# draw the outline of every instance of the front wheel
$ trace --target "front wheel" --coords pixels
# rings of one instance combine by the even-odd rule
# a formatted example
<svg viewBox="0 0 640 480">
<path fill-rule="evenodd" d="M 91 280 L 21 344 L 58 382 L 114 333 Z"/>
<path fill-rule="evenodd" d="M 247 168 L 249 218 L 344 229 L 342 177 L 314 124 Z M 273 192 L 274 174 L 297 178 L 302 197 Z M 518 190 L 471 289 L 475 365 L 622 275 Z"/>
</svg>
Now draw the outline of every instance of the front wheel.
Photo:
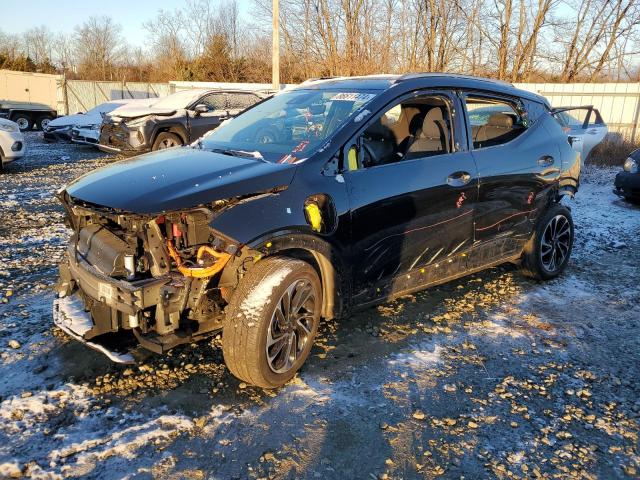
<svg viewBox="0 0 640 480">
<path fill-rule="evenodd" d="M 536 225 L 535 231 L 525 247 L 522 258 L 522 268 L 525 275 L 541 280 L 546 280 L 554 278 L 561 274 L 567 266 L 572 250 L 574 238 L 574 225 L 569 209 L 559 204 L 554 204 L 541 216 Z"/>
<path fill-rule="evenodd" d="M 181 146 L 184 144 L 178 135 L 168 132 L 159 133 L 154 142 L 152 148 L 153 151 Z"/>
<path fill-rule="evenodd" d="M 271 257 L 257 263 L 241 281 L 228 306 L 222 338 L 222 345 L 225 362 L 232 374 L 245 382 L 265 388 L 273 388 L 283 385 L 295 375 L 307 358 L 312 347 L 319 323 L 322 300 L 321 282 L 314 268 L 304 261 L 281 257 Z"/>
</svg>

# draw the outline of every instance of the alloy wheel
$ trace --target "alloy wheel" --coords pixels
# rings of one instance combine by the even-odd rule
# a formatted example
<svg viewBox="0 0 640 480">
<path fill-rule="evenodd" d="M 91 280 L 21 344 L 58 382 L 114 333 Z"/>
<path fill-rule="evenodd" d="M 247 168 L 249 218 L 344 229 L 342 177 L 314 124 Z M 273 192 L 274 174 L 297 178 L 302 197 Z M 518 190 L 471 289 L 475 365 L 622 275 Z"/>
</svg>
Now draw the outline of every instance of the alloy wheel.
<svg viewBox="0 0 640 480">
<path fill-rule="evenodd" d="M 569 253 L 571 242 L 571 227 L 567 218 L 563 215 L 556 215 L 548 223 L 543 233 L 540 246 L 540 256 L 543 267 L 549 272 L 555 272 L 563 263 Z"/>
<path fill-rule="evenodd" d="M 311 339 L 314 328 L 316 301 L 312 284 L 309 280 L 303 279 L 294 281 L 285 291 L 279 300 L 273 314 L 267 331 L 266 354 L 269 367 L 274 373 L 280 374 L 289 371 L 294 365 Z"/>
<path fill-rule="evenodd" d="M 174 139 L 170 138 L 166 138 L 161 141 L 158 147 L 158 149 L 162 149 L 171 148 L 177 146 L 178 146 L 178 144 Z"/>
<path fill-rule="evenodd" d="M 46 130 L 51 120 L 47 118 L 45 118 L 40 121 L 40 125 L 42 130 Z"/>
</svg>

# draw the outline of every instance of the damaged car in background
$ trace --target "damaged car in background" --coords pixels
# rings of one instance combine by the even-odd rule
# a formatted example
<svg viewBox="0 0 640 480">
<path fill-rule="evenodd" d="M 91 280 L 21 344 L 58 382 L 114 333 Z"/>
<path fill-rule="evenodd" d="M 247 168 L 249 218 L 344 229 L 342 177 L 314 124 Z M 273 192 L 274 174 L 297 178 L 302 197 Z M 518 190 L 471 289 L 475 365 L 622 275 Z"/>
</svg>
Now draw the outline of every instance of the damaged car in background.
<svg viewBox="0 0 640 480">
<path fill-rule="evenodd" d="M 222 122 L 233 117 L 245 109 L 264 99 L 266 95 L 259 92 L 236 90 L 191 89 L 178 92 L 163 98 L 150 105 L 118 111 L 106 116 L 101 126 L 98 147 L 102 151 L 129 156 L 167 148 L 189 144 L 209 131 L 218 127 Z"/>
<path fill-rule="evenodd" d="M 145 99 L 141 100 L 114 100 L 102 103 L 87 111 L 69 115 L 62 116 L 50 121 L 43 130 L 43 139 L 48 142 L 63 141 L 67 142 L 71 141 L 73 136 L 72 132 L 75 127 L 91 130 L 98 132 L 103 119 L 104 114 L 108 113 L 132 102 L 143 102 L 147 104 L 154 101 L 153 99 Z"/>
<path fill-rule="evenodd" d="M 243 381 L 267 388 L 281 386 L 295 375 L 309 355 L 320 321 L 340 317 L 357 308 L 375 304 L 505 262 L 519 264 L 528 276 L 550 280 L 563 272 L 570 258 L 574 235 L 571 213 L 560 201 L 577 193 L 581 162 L 543 97 L 514 88 L 509 84 L 471 77 L 437 74 L 320 79 L 280 93 L 252 107 L 188 147 L 157 152 L 121 161 L 84 176 L 59 192 L 73 234 L 60 273 L 53 321 L 71 336 L 121 362 L 132 362 L 140 348 L 160 353 L 221 331 L 224 360 L 231 372 Z"/>
</svg>

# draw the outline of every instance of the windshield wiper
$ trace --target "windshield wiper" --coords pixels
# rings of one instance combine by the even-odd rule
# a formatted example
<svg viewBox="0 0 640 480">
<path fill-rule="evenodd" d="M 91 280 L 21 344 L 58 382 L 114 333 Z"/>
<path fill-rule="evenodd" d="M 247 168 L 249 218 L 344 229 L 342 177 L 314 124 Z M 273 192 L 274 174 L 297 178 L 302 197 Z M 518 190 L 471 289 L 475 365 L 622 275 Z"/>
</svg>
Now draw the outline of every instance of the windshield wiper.
<svg viewBox="0 0 640 480">
<path fill-rule="evenodd" d="M 248 151 L 233 149 L 227 149 L 215 148 L 210 151 L 227 155 L 246 158 L 252 158 L 267 163 L 271 163 L 265 159 L 259 151 Z"/>
</svg>

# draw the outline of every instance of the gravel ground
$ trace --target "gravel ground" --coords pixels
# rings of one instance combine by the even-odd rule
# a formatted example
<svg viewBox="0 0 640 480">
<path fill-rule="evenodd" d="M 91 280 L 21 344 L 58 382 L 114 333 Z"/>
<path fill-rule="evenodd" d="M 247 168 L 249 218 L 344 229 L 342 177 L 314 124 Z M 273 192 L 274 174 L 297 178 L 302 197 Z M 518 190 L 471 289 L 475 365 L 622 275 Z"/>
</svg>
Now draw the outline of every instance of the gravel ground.
<svg viewBox="0 0 640 480">
<path fill-rule="evenodd" d="M 90 149 L 69 145 L 46 145 L 36 133 L 27 135 L 28 155 L 0 178 L 0 477 L 55 478 L 68 477 L 127 478 L 638 478 L 640 467 L 638 441 L 640 410 L 640 303 L 640 209 L 620 201 L 611 192 L 614 170 L 587 169 L 577 200 L 572 203 L 577 235 L 572 262 L 562 278 L 542 284 L 525 279 L 511 266 L 500 267 L 324 325 L 311 356 L 301 374 L 279 391 L 262 391 L 237 382 L 224 367 L 218 339 L 178 348 L 166 357 L 151 357 L 143 364 L 127 368 L 111 364 L 99 354 L 69 340 L 52 326 L 50 311 L 56 271 L 68 233 L 62 222 L 62 211 L 52 195 L 62 184 L 111 160 Z"/>
</svg>

